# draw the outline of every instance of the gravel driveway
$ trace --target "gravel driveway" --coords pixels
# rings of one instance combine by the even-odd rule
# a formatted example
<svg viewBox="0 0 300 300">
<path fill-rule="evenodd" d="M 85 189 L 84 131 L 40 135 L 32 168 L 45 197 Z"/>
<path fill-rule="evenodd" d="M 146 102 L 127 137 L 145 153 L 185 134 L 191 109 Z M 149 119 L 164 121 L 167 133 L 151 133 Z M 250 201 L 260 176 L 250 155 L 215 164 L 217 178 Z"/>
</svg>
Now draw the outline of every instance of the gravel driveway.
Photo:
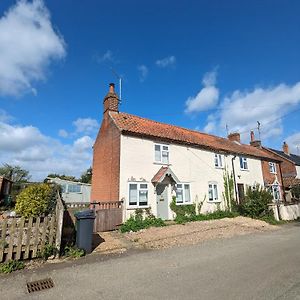
<svg viewBox="0 0 300 300">
<path fill-rule="evenodd" d="M 129 248 L 140 248 L 159 249 L 168 248 L 176 246 L 190 245 L 200 243 L 203 241 L 219 238 L 227 238 L 239 235 L 249 234 L 254 232 L 274 230 L 278 229 L 278 226 L 270 225 L 263 221 L 242 217 L 241 216 L 234 218 L 228 218 L 217 220 L 190 222 L 183 225 L 172 225 L 164 227 L 154 227 L 136 232 L 132 232 L 124 234 L 117 232 L 98 233 L 104 241 L 94 250 L 97 252 L 107 252 L 120 250 L 122 252 Z"/>
</svg>

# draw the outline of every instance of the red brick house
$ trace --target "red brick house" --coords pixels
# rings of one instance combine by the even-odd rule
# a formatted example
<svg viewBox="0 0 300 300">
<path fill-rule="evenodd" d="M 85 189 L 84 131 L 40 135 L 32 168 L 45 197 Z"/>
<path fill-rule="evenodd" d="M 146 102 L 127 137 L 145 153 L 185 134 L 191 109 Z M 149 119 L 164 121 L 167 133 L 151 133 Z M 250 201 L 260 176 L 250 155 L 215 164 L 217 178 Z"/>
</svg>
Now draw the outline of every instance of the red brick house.
<svg viewBox="0 0 300 300">
<path fill-rule="evenodd" d="M 110 202 L 124 200 L 124 219 L 128 218 L 133 211 L 138 208 L 151 208 L 153 214 L 164 219 L 172 219 L 174 215 L 170 208 L 170 203 L 175 199 L 177 205 L 196 203 L 202 203 L 201 209 L 202 213 L 214 211 L 219 208 L 225 209 L 227 204 L 224 198 L 224 172 L 234 175 L 235 197 L 238 202 L 242 202 L 247 186 L 264 185 L 268 183 L 272 188 L 274 198 L 278 198 L 275 189 L 276 183 L 281 187 L 280 166 L 276 170 L 276 174 L 267 174 L 263 176 L 262 165 L 266 168 L 271 163 L 276 165 L 280 162 L 274 156 L 258 147 L 255 147 L 241 143 L 239 133 L 231 133 L 227 139 L 172 125 L 162 123 L 118 111 L 119 99 L 114 90 L 114 84 L 110 84 L 109 93 L 104 97 L 103 106 L 103 117 L 101 126 L 93 148 L 93 166 L 91 202 Z"/>
</svg>

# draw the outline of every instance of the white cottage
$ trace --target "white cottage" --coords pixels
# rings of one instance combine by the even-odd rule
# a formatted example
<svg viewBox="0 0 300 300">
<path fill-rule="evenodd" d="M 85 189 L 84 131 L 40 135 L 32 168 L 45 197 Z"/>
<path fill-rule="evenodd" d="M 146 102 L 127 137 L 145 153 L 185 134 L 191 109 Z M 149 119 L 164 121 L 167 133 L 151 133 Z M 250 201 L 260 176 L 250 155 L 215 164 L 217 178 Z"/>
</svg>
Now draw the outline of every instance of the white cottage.
<svg viewBox="0 0 300 300">
<path fill-rule="evenodd" d="M 124 201 L 125 219 L 137 208 L 146 208 L 150 207 L 154 215 L 163 219 L 172 219 L 174 215 L 170 208 L 170 203 L 175 195 L 177 205 L 203 202 L 201 213 L 214 211 L 218 207 L 225 208 L 223 175 L 226 170 L 234 176 L 236 200 L 242 201 L 244 197 L 246 186 L 252 186 L 256 184 L 264 185 L 262 166 L 262 161 L 276 161 L 272 156 L 260 149 L 249 145 L 241 144 L 239 133 L 230 134 L 227 139 L 175 126 L 154 121 L 118 111 L 118 98 L 114 90 L 114 85 L 111 83 L 109 92 L 104 99 L 104 113 L 101 127 L 94 145 L 92 188 L 91 202 Z"/>
</svg>

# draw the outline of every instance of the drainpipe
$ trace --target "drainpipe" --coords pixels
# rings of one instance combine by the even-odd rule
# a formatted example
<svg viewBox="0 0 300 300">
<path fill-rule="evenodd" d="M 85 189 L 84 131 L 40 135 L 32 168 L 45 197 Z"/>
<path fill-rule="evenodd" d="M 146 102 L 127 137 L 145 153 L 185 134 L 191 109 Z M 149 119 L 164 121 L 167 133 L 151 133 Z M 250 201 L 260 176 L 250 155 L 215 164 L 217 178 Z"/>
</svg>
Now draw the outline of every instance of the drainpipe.
<svg viewBox="0 0 300 300">
<path fill-rule="evenodd" d="M 233 175 L 234 187 L 236 199 L 237 204 L 239 204 L 239 201 L 237 192 L 236 181 L 235 172 L 234 161 L 236 157 L 236 156 L 235 154 L 233 158 L 231 158 L 232 168 Z"/>
<path fill-rule="evenodd" d="M 277 164 L 279 165 L 280 174 L 281 178 L 282 188 L 283 199 L 286 204 L 286 199 L 285 190 L 283 182 L 283 178 L 282 174 L 281 163 Z"/>
</svg>

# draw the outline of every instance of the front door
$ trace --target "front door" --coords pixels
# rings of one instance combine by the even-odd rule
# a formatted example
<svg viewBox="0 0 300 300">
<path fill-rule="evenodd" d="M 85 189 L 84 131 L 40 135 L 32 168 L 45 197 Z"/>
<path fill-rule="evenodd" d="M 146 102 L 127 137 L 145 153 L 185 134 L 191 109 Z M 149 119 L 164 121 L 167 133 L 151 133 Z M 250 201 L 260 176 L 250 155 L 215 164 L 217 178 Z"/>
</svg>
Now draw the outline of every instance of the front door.
<svg viewBox="0 0 300 300">
<path fill-rule="evenodd" d="M 162 219 L 164 220 L 168 220 L 169 218 L 168 212 L 169 212 L 168 190 L 168 184 L 158 184 L 156 188 L 157 198 L 157 216 Z"/>
<path fill-rule="evenodd" d="M 238 190 L 239 204 L 242 204 L 244 202 L 245 198 L 244 184 L 237 184 Z"/>
</svg>

